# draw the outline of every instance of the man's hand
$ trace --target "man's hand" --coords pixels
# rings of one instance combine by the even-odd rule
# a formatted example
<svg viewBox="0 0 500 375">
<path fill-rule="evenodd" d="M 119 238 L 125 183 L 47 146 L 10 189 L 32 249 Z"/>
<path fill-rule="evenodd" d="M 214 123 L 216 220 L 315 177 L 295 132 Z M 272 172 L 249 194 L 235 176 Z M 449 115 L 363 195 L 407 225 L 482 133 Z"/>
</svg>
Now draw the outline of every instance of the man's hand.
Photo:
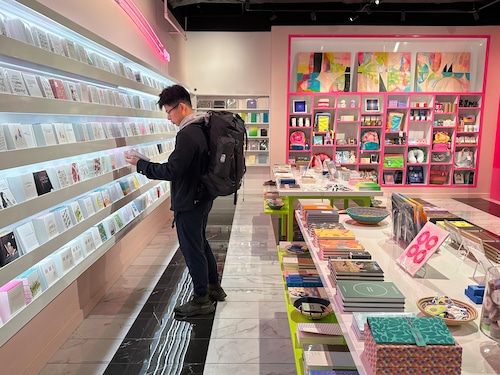
<svg viewBox="0 0 500 375">
<path fill-rule="evenodd" d="M 138 157 L 131 155 L 132 154 L 128 151 L 127 151 L 124 153 L 125 161 L 128 163 L 132 165 L 136 166 L 138 161 L 140 160 Z"/>
</svg>

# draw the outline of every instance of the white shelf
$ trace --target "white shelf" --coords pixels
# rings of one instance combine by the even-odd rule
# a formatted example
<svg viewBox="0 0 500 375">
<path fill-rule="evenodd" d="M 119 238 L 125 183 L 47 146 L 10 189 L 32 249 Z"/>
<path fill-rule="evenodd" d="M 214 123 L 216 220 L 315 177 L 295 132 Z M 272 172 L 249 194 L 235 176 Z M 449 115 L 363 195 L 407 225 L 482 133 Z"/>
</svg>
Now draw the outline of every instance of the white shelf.
<svg viewBox="0 0 500 375">
<path fill-rule="evenodd" d="M 421 278 L 417 277 L 413 278 L 396 264 L 396 260 L 403 251 L 399 246 L 390 242 L 390 221 L 386 227 L 362 227 L 345 224 L 346 227 L 355 233 L 356 237 L 371 254 L 384 271 L 385 281 L 393 281 L 406 297 L 405 311 L 419 313 L 416 303 L 418 299 L 427 296 L 443 295 L 475 305 L 464 295 L 464 291 L 468 285 L 478 284 L 471 279 L 474 272 L 475 264 L 472 260 L 463 260 L 458 256 L 457 251 L 446 245 L 442 245 L 439 252 L 432 256 L 426 266 L 426 275 Z M 482 334 L 478 328 L 479 316 L 475 322 L 461 326 L 449 327 L 452 335 L 463 349 L 462 360 L 462 375 L 494 375 L 500 373 L 500 366 L 498 362 L 486 361 L 480 351 L 480 347 L 497 346 L 495 342 Z M 352 321 L 352 313 L 343 313 L 333 298 L 336 292 L 331 280 L 327 262 L 319 259 L 318 248 L 314 246 L 297 211 L 295 215 L 301 231 L 329 296 L 343 333 L 359 372 L 363 375 L 372 375 L 371 369 L 366 369 L 362 360 L 364 347 L 364 342 L 357 339 L 351 327 Z M 349 216 L 341 214 L 341 222 Z M 481 306 L 476 305 L 479 315 Z"/>
<path fill-rule="evenodd" d="M 268 110 L 270 109 L 253 108 L 255 109 L 241 108 L 236 109 L 232 108 L 198 108 L 195 110 L 203 112 L 210 111 L 226 111 L 235 113 L 246 112 L 262 113 L 270 111 Z M 253 123 L 246 123 L 247 125 L 250 124 L 255 124 Z M 268 123 L 264 123 L 262 124 L 266 124 Z"/>
<path fill-rule="evenodd" d="M 20 203 L 3 210 L 6 214 L 0 216 L 0 228 L 4 228 L 35 214 L 49 209 L 56 206 L 62 202 L 69 200 L 73 197 L 79 196 L 102 186 L 115 180 L 123 177 L 131 173 L 131 166 L 125 166 L 125 167 L 109 172 L 69 186 L 65 188 L 54 191 Z"/>
<path fill-rule="evenodd" d="M 38 297 L 28 304 L 1 327 L 0 328 L 0 346 L 3 345 L 34 317 L 43 309 L 47 306 L 62 292 L 84 272 L 90 267 L 117 242 L 128 233 L 146 216 L 159 206 L 163 201 L 169 197 L 169 194 L 165 194 L 159 198 L 149 207 L 120 230 L 110 239 L 105 242 L 98 248 L 88 255 L 78 264 L 68 272 L 61 277 Z M 78 225 L 65 232 L 65 236 L 59 236 L 43 245 L 41 249 L 46 248 L 44 252 L 46 255 L 51 254 L 57 245 L 61 246 L 68 242 L 69 235 L 82 230 L 76 227 L 90 219 L 95 225 L 110 213 L 105 210 L 101 210 Z M 16 260 L 15 263 L 19 262 L 30 253 Z M 64 237 L 64 240 L 60 239 L 56 245 L 55 241 L 59 237 Z M 26 259 L 25 266 L 32 266 Z M 6 276 L 2 274 L 2 280 L 6 280 Z M 32 258 L 44 258 L 38 256 Z M 155 181 L 156 185 L 159 182 Z M 1 271 L 4 272 L 4 267 Z M 151 187 L 149 183 L 147 186 Z"/>
<path fill-rule="evenodd" d="M 81 116 L 105 116 L 133 118 L 157 118 L 164 119 L 165 115 L 163 112 L 117 106 L 90 103 L 59 99 L 51 99 L 27 96 L 21 96 L 10 94 L 0 93 L 0 112 L 21 113 L 29 112 L 35 114 L 73 115 L 78 114 Z"/>
<path fill-rule="evenodd" d="M 21 256 L 17 259 L 3 267 L 0 276 L 0 285 L 3 285 L 16 277 L 20 274 L 19 270 L 25 270 L 29 268 L 54 252 L 54 250 L 59 248 L 67 243 L 68 239 L 72 239 L 77 237 L 91 227 L 95 225 L 144 193 L 154 186 L 158 184 L 158 181 L 150 181 L 149 183 L 130 193 L 125 196 L 118 201 L 100 210 L 86 219 L 75 225 L 63 233 L 59 233 L 56 237 L 42 244 L 38 247 L 30 252 Z M 39 206 L 30 201 L 26 201 L 29 204 L 36 207 Z M 32 210 L 37 212 L 41 210 L 36 208 Z M 63 193 L 63 190 L 57 192 Z M 67 193 L 71 196 L 75 196 L 74 195 Z M 58 193 L 56 192 L 47 195 Z"/>
<path fill-rule="evenodd" d="M 159 143 L 175 137 L 176 132 L 170 132 L 166 133 L 117 138 L 112 138 L 108 139 L 64 144 L 15 150 L 1 151 L 0 168 L 3 170 L 31 164 L 33 161 L 42 162 L 64 158 L 72 156 L 109 150 L 121 147 L 132 146 L 156 141 Z"/>
<path fill-rule="evenodd" d="M 149 86 L 127 78 L 70 58 L 53 53 L 26 43 L 22 43 L 14 39 L 0 35 L 0 45 L 2 45 L 0 52 L 0 57 L 2 61 L 8 60 L 8 62 L 18 65 L 22 65 L 25 68 L 30 68 L 38 70 L 43 69 L 48 75 L 53 74 L 60 75 L 62 71 L 64 75 L 69 75 L 72 79 L 91 80 L 110 87 L 124 87 L 139 91 L 153 95 L 158 95 L 158 89 Z"/>
<path fill-rule="evenodd" d="M 35 75 L 58 78 L 64 81 L 80 82 L 132 96 L 139 95 L 145 100 L 145 106 L 152 108 L 160 89 L 136 81 L 131 75 L 127 78 L 79 61 L 0 35 L 0 60 L 1 66 Z M 165 113 L 154 106 L 154 110 L 56 99 L 0 93 L 1 123 L 16 122 L 28 123 L 47 122 L 155 122 L 159 119 L 166 121 Z M 145 82 L 158 87 L 176 83 L 161 72 L 34 0 L 8 1 L 9 13 L 16 14 L 24 21 L 68 39 L 94 53 L 101 54 L 112 63 L 121 63 L 135 74 L 139 71 Z M 34 164 L 49 162 L 64 158 L 77 158 L 92 153 L 104 154 L 117 148 L 159 143 L 175 137 L 175 132 L 162 133 L 73 143 L 0 152 L 0 170 L 22 167 L 28 171 L 35 168 Z M 90 267 L 141 220 L 159 206 L 170 194 L 164 194 L 130 223 L 125 226 L 34 300 L 8 321 L 0 329 L 0 346 L 6 343 L 25 325 L 36 320 L 37 315 L 86 270 Z M 1 268 L 0 285 L 3 285 L 48 256 L 73 239 L 157 185 L 159 181 L 151 181 L 135 190 L 28 253 Z M 20 203 L 3 210 L 0 216 L 0 229 L 12 229 L 17 223 L 63 204 L 131 173 L 131 166 L 125 166 L 110 172 Z M 165 154 L 154 157 L 154 161 L 165 157 Z M 30 343 L 26 344 L 31 351 Z M 62 325 L 68 322 L 63 320 Z"/>
</svg>

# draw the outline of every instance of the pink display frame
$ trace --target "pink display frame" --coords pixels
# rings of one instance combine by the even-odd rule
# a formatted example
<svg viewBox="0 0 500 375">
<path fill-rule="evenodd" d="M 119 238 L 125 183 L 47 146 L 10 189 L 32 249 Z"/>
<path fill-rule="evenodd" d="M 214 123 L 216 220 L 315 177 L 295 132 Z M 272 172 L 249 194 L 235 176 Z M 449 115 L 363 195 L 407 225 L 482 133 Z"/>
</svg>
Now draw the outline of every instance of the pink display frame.
<svg viewBox="0 0 500 375">
<path fill-rule="evenodd" d="M 383 185 L 383 174 L 385 169 L 382 162 L 384 153 L 403 153 L 405 157 L 405 164 L 401 171 L 403 184 L 389 185 L 393 187 L 413 187 L 420 186 L 438 188 L 477 188 L 481 141 L 485 99 L 485 91 L 490 39 L 489 35 L 458 35 L 454 36 L 436 35 L 291 35 L 288 41 L 288 119 L 291 115 L 290 107 L 294 100 L 306 100 L 309 106 L 307 115 L 312 117 L 310 130 L 302 129 L 310 132 L 311 141 L 314 134 L 314 114 L 321 109 L 315 105 L 320 97 L 329 97 L 331 103 L 326 110 L 330 110 L 335 121 L 335 135 L 343 135 L 339 113 L 357 114 L 351 124 L 358 124 L 359 131 L 356 135 L 358 141 L 362 131 L 366 130 L 363 122 L 366 116 L 381 115 L 383 126 L 377 129 L 380 138 L 380 149 L 372 152 L 379 155 L 379 163 L 367 162 L 369 156 L 357 149 L 356 163 L 344 163 L 349 169 L 362 170 L 374 168 L 378 176 L 379 183 Z M 314 41 L 318 39 L 330 40 L 336 42 L 348 40 L 389 40 L 393 42 L 400 40 L 418 41 L 429 40 L 437 42 L 456 41 L 460 44 L 462 40 L 475 42 L 486 41 L 482 54 L 484 61 L 479 72 L 475 73 L 479 80 L 474 86 L 477 90 L 466 92 L 374 92 L 336 92 L 332 93 L 300 92 L 291 91 L 296 84 L 293 77 L 294 41 Z M 424 109 L 415 105 L 413 98 L 418 96 L 429 98 L 428 106 L 432 119 L 437 121 L 447 116 L 434 113 L 434 103 L 440 98 L 454 98 L 456 110 L 448 114 L 455 117 L 455 125 L 446 128 L 452 137 L 450 151 L 453 155 L 450 159 L 442 163 L 431 161 L 433 143 L 428 132 L 436 128 L 433 121 L 431 126 L 424 125 L 432 120 L 421 121 L 409 120 L 409 114 Z M 427 151 L 426 161 L 418 165 L 423 166 L 424 182 L 417 185 L 407 183 L 408 167 L 417 165 L 407 162 L 408 149 L 420 147 Z M 287 151 L 287 163 L 299 157 L 306 158 L 321 152 L 335 158 L 338 151 L 350 151 L 352 136 L 343 145 L 335 144 L 330 147 L 323 145 L 316 147 L 311 143 L 309 149 L 299 152 Z M 462 147 L 472 147 L 474 154 L 474 167 L 466 169 L 459 168 L 454 165 L 454 153 Z M 395 132 L 386 130 L 389 112 L 403 112 L 408 118 L 404 119 L 403 130 Z M 472 132 L 458 131 L 459 117 L 471 113 L 476 117 L 477 128 L 470 128 Z M 430 184 L 430 171 L 439 165 L 449 177 L 443 185 Z M 409 129 L 415 134 L 425 133 L 425 144 L 408 144 Z M 340 99 L 356 95 L 359 101 L 354 108 L 339 107 Z M 373 112 L 367 109 L 365 101 L 375 97 L 381 100 L 380 112 Z M 474 177 L 472 183 L 454 183 L 453 176 L 457 171 Z M 389 99 L 398 96 L 407 100 L 407 105 L 389 109 Z M 406 138 L 405 145 L 385 144 L 388 138 Z M 461 98 L 470 102 L 478 101 L 479 105 L 473 108 L 459 106 Z M 474 144 L 457 143 L 465 137 L 474 138 Z M 288 120 L 287 135 L 290 134 L 290 122 Z M 343 119 L 352 117 L 343 115 Z M 340 49 L 335 51 L 346 52 Z M 321 107 L 322 112 L 326 109 Z"/>
</svg>

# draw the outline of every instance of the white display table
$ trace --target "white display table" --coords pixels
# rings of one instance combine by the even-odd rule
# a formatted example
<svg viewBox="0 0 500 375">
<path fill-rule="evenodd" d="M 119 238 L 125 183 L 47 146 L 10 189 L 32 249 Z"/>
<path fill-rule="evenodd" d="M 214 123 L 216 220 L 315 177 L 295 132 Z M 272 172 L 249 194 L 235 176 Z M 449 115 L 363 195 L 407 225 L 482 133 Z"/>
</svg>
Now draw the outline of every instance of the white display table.
<svg viewBox="0 0 500 375">
<path fill-rule="evenodd" d="M 371 254 L 373 259 L 377 261 L 385 273 L 385 281 L 393 281 L 406 297 L 405 311 L 419 313 L 416 303 L 418 299 L 428 296 L 446 295 L 452 298 L 466 302 L 476 307 L 480 316 L 481 305 L 475 305 L 465 296 L 464 291 L 468 285 L 478 284 L 471 278 L 474 272 L 475 264 L 471 259 L 463 260 L 458 252 L 445 243 L 441 247 L 438 253 L 433 255 L 425 267 L 425 276 L 413 278 L 396 264 L 396 259 L 404 250 L 391 241 L 391 227 L 388 219 L 383 222 L 389 225 L 373 226 L 358 226 L 345 223 L 346 228 L 352 230 L 358 239 Z M 500 346 L 494 341 L 482 334 L 479 329 L 479 317 L 473 322 L 459 326 L 449 327 L 451 333 L 463 349 L 462 370 L 462 375 L 495 374 L 500 374 Z M 336 292 L 335 286 L 329 276 L 328 261 L 319 259 L 318 248 L 313 245 L 311 237 L 307 234 L 304 223 L 296 211 L 296 218 L 323 282 L 334 308 L 335 313 L 360 374 L 370 375 L 372 373 L 363 357 L 364 342 L 357 339 L 351 327 L 353 318 L 351 313 L 343 313 L 333 298 Z M 346 215 L 341 215 L 340 219 L 341 223 L 350 218 Z"/>
<path fill-rule="evenodd" d="M 300 175 L 295 170 L 292 174 L 301 188 L 287 188 L 279 186 L 280 177 L 279 173 L 275 173 L 275 177 L 279 194 L 282 198 L 286 198 L 288 210 L 287 215 L 287 241 L 293 240 L 293 224 L 294 200 L 306 198 L 325 199 L 329 200 L 332 204 L 334 199 L 344 200 L 344 207 L 347 208 L 349 200 L 354 200 L 359 206 L 370 206 L 371 198 L 375 196 L 383 196 L 383 191 L 359 191 L 353 186 L 349 186 L 346 182 L 339 180 L 330 181 L 325 175 L 309 172 L 307 173 L 315 178 L 316 183 L 303 183 Z"/>
</svg>

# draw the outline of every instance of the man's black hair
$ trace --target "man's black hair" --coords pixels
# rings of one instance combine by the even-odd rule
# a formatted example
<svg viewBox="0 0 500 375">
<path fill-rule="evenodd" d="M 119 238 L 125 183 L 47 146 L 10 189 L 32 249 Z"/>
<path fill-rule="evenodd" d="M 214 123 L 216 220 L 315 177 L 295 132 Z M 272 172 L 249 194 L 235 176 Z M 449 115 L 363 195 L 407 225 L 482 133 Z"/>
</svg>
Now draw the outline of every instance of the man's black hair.
<svg viewBox="0 0 500 375">
<path fill-rule="evenodd" d="M 180 85 L 173 85 L 164 89 L 159 95 L 159 99 L 157 103 L 161 109 L 166 105 L 172 107 L 182 102 L 192 107 L 190 95 L 188 91 L 184 87 Z"/>
</svg>

